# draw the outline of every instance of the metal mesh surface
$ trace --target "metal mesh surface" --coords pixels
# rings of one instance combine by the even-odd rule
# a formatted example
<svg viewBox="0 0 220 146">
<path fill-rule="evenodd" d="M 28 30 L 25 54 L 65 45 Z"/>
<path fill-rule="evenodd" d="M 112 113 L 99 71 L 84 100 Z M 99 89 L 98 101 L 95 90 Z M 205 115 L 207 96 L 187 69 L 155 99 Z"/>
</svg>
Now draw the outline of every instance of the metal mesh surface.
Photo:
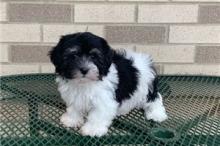
<svg viewBox="0 0 220 146">
<path fill-rule="evenodd" d="M 143 111 L 135 109 L 125 116 L 121 116 L 115 119 L 109 130 L 108 134 L 100 138 L 92 138 L 88 136 L 81 136 L 77 129 L 66 128 L 61 125 L 59 121 L 60 116 L 64 113 L 65 107 L 59 95 L 54 79 L 54 75 L 50 74 L 34 74 L 30 75 L 24 75 L 1 77 L 0 108 L 0 124 L 1 146 L 29 145 L 27 146 L 36 145 L 71 145 L 95 146 L 122 145 L 150 145 L 154 146 L 175 145 L 180 146 L 197 145 L 220 146 L 220 77 L 211 77 L 161 76 L 159 79 L 159 89 L 164 98 L 164 103 L 169 116 L 168 120 L 159 124 L 151 121 L 147 121 L 144 116 Z"/>
</svg>

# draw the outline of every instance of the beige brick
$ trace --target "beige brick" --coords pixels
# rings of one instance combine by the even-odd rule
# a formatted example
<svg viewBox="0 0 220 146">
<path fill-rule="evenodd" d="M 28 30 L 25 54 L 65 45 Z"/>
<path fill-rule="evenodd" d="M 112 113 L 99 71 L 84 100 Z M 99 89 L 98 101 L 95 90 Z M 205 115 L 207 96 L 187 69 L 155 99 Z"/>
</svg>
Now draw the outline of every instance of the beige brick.
<svg viewBox="0 0 220 146">
<path fill-rule="evenodd" d="M 8 48 L 9 50 L 8 45 L 4 44 L 0 44 L 0 62 L 9 62 L 9 51 Z"/>
<path fill-rule="evenodd" d="M 5 65 L 1 64 L 0 67 L 0 75 L 6 75 L 19 74 L 34 73 L 38 73 L 39 71 L 39 65 L 31 65 L 19 64 Z"/>
<path fill-rule="evenodd" d="M 197 22 L 198 6 L 199 5 L 141 5 L 143 4 L 139 5 L 139 9 L 138 22 L 143 23 L 186 23 L 191 22 L 189 23 Z"/>
<path fill-rule="evenodd" d="M 154 64 L 154 66 L 156 70 L 157 74 L 163 74 L 163 65 L 159 64 Z"/>
<path fill-rule="evenodd" d="M 0 42 L 40 42 L 40 25 L 34 24 L 0 24 L 1 31 L 0 36 Z"/>
<path fill-rule="evenodd" d="M 54 65 L 50 64 L 42 64 L 41 67 L 41 73 L 54 73 L 55 72 L 55 68 Z"/>
<path fill-rule="evenodd" d="M 62 23 L 67 22 L 71 22 L 71 5 L 55 4 L 33 4 L 13 3 L 8 5 L 8 17 L 9 21 L 16 22 L 60 22 Z"/>
<path fill-rule="evenodd" d="M 204 26 L 199 25 L 197 26 L 170 26 L 169 42 L 172 43 L 220 43 L 220 26 L 217 25 L 213 26 L 214 25 L 206 26 L 208 25 Z"/>
<path fill-rule="evenodd" d="M 194 56 L 195 48 L 194 46 L 186 45 L 179 45 L 171 46 L 173 45 L 159 46 L 158 45 L 152 46 L 147 46 L 140 45 L 136 46 L 137 53 L 138 52 L 140 52 L 150 54 L 155 62 L 161 62 L 166 63 L 164 62 L 170 63 L 181 62 L 181 63 L 185 62 L 186 63 L 190 63 L 194 62 Z"/>
<path fill-rule="evenodd" d="M 27 63 L 48 62 L 50 61 L 49 58 L 48 54 L 52 47 L 53 46 L 49 46 L 33 45 L 12 45 L 11 48 L 10 53 L 11 51 L 11 60 L 12 62 L 21 63 Z"/>
<path fill-rule="evenodd" d="M 7 7 L 6 3 L 2 2 L 0 2 L 0 21 L 6 21 L 7 19 Z"/>
<path fill-rule="evenodd" d="M 220 5 L 202 5 L 201 7 L 200 5 L 199 14 L 200 14 L 199 17 L 199 22 L 202 23 L 219 23 L 220 21 Z"/>
<path fill-rule="evenodd" d="M 119 23 L 130 22 L 134 22 L 135 17 L 134 15 L 135 9 L 135 5 L 126 4 L 120 5 L 122 4 L 113 4 L 109 5 L 99 4 L 76 4 L 75 7 L 75 18 L 74 16 L 75 22 L 98 22 L 96 23 L 103 22 L 110 22 L 114 23 L 121 22 Z"/>
<path fill-rule="evenodd" d="M 203 75 L 215 75 L 219 76 L 220 74 L 220 65 L 202 65 L 186 64 L 181 64 L 183 65 L 177 64 L 179 65 L 164 65 L 164 74 L 180 74 L 184 75 L 186 74 Z"/>
<path fill-rule="evenodd" d="M 145 2 L 165 2 L 170 0 L 108 0 L 111 1 L 117 1 L 121 2 L 128 1 L 132 2 L 132 1 Z"/>
<path fill-rule="evenodd" d="M 106 26 L 105 29 L 106 33 L 106 37 L 109 42 L 112 43 L 122 44 L 123 43 L 138 43 L 142 44 L 151 43 L 164 43 L 165 41 L 165 36 L 166 28 L 162 26 Z"/>
<path fill-rule="evenodd" d="M 170 1 L 179 2 L 220 2 L 220 0 L 172 0 Z"/>
<path fill-rule="evenodd" d="M 125 49 L 131 50 L 135 50 L 135 45 L 124 45 L 118 44 L 120 45 L 114 45 L 116 44 L 112 45 L 110 44 L 111 47 L 116 50 L 124 49 L 127 50 Z"/>
<path fill-rule="evenodd" d="M 197 46 L 196 48 L 196 52 L 195 61 L 198 63 L 220 63 L 220 46 Z"/>
<path fill-rule="evenodd" d="M 57 0 L 60 1 L 93 1 L 91 2 L 96 1 L 107 1 L 105 0 Z"/>
<path fill-rule="evenodd" d="M 61 36 L 62 35 L 64 35 L 77 32 L 82 32 L 86 31 L 87 27 L 87 25 L 44 25 L 43 28 L 43 41 L 46 42 L 57 42 Z M 103 31 L 103 26 L 99 25 L 92 25 L 88 26 L 88 31 L 89 31 L 93 33 L 100 36 L 104 36 Z"/>
</svg>

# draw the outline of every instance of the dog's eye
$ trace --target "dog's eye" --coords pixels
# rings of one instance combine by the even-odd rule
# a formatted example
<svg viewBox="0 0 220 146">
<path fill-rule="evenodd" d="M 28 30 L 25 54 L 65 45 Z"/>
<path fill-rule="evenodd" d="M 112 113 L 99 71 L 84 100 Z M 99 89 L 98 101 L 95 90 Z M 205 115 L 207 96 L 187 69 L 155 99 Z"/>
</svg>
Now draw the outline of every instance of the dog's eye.
<svg viewBox="0 0 220 146">
<path fill-rule="evenodd" d="M 76 53 L 69 55 L 72 57 L 77 57 L 79 55 Z"/>
<path fill-rule="evenodd" d="M 63 57 L 65 61 L 66 60 L 72 60 L 78 57 L 78 55 L 76 54 L 70 54 L 68 55 L 67 55 Z"/>
<path fill-rule="evenodd" d="M 69 58 L 66 56 L 64 56 L 63 59 L 66 60 Z"/>
<path fill-rule="evenodd" d="M 93 53 L 93 54 L 90 55 L 91 59 L 93 59 L 97 58 L 97 55 Z"/>
</svg>

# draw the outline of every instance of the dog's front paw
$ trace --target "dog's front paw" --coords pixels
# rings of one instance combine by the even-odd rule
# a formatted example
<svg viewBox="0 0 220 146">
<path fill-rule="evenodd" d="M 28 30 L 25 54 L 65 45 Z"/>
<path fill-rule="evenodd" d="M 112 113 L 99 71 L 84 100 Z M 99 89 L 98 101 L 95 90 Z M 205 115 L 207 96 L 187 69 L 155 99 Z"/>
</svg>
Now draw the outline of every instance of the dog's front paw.
<svg viewBox="0 0 220 146">
<path fill-rule="evenodd" d="M 81 128 L 80 132 L 81 130 L 81 134 L 85 136 L 89 136 L 93 137 L 95 136 L 100 137 L 106 134 L 108 130 L 109 129 L 105 126 L 97 125 L 86 124 Z"/>
<path fill-rule="evenodd" d="M 74 127 L 74 128 L 82 126 L 83 122 L 83 119 L 79 118 L 74 117 L 76 118 L 70 116 L 68 113 L 64 113 L 60 118 L 60 122 L 65 126 L 68 127 Z"/>
</svg>

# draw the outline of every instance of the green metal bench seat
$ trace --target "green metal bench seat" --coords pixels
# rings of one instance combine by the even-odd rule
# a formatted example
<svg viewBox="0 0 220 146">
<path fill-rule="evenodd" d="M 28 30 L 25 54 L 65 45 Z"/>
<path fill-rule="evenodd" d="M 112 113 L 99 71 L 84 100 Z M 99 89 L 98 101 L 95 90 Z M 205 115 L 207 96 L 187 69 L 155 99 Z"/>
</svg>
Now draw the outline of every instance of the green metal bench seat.
<svg viewBox="0 0 220 146">
<path fill-rule="evenodd" d="M 52 74 L 31 74 L 27 75 L 23 75 L 5 76 L 0 78 L 0 113 L 0 124 L 1 146 L 18 146 L 16 145 L 38 146 L 49 145 L 53 146 L 57 145 L 80 146 L 104 146 L 112 145 L 117 146 L 132 145 L 142 146 L 147 145 L 158 146 L 171 145 L 182 146 L 194 145 L 220 146 L 220 77 L 185 76 L 159 76 L 159 89 L 164 98 L 164 103 L 169 116 L 169 119 L 161 123 L 156 123 L 145 119 L 143 111 L 135 109 L 127 115 L 118 117 L 113 123 L 109 130 L 108 134 L 100 138 L 94 138 L 86 136 L 81 136 L 77 129 L 63 127 L 59 122 L 59 118 L 65 110 L 65 106 L 59 95 L 55 81 L 55 76 Z"/>
</svg>

